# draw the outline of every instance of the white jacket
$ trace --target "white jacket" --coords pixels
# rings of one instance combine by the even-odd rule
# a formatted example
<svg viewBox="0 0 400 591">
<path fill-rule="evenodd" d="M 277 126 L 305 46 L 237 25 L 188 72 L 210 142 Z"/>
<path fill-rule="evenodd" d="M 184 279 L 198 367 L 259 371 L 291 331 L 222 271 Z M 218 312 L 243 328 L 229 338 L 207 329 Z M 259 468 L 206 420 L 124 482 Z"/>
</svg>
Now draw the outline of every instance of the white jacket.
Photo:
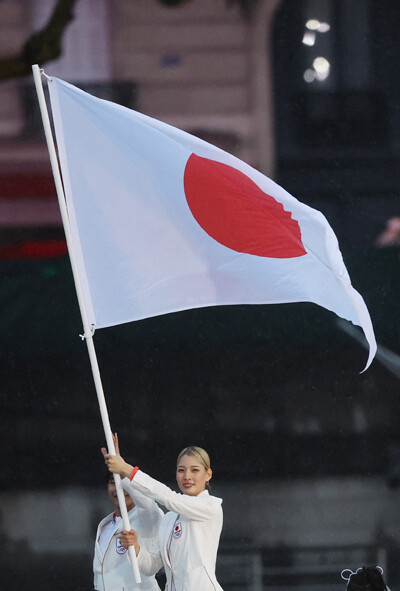
<svg viewBox="0 0 400 591">
<path fill-rule="evenodd" d="M 116 519 L 112 536 L 104 556 L 102 553 L 99 544 L 100 533 L 104 525 L 113 519 L 113 514 L 110 514 L 101 521 L 97 529 L 93 564 L 94 580 L 94 588 L 99 591 L 161 591 L 154 576 L 142 576 L 141 584 L 136 584 L 128 552 L 120 543 L 118 535 L 124 528 L 122 518 Z M 164 514 L 154 501 L 134 491 L 131 496 L 136 505 L 128 514 L 132 529 L 137 531 L 145 548 L 150 547 L 156 540 L 161 521 Z"/>
<path fill-rule="evenodd" d="M 151 498 L 170 510 L 163 518 L 159 531 L 157 542 L 148 549 L 139 537 L 140 549 L 138 560 L 140 571 L 147 575 L 155 573 L 164 565 L 167 579 L 166 591 L 223 591 L 215 577 L 216 558 L 223 519 L 221 503 L 222 499 L 209 495 L 208 491 L 204 491 L 197 496 L 186 495 L 174 492 L 166 486 L 139 470 L 131 481 L 124 479 L 123 484 L 128 493 L 133 495 L 138 491 Z"/>
</svg>

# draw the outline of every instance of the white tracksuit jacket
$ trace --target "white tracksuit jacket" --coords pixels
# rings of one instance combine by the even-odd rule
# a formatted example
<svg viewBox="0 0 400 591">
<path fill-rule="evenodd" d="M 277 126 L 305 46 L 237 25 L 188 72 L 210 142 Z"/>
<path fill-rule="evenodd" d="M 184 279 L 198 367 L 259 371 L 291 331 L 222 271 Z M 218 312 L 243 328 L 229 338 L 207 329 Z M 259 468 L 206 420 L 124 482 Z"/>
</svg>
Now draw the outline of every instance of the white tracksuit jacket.
<svg viewBox="0 0 400 591">
<path fill-rule="evenodd" d="M 138 469 L 132 481 L 124 478 L 123 487 L 133 496 L 138 491 L 158 502 L 170 511 L 164 515 L 159 531 L 157 542 L 149 548 L 143 545 L 139 535 L 140 551 L 138 555 L 139 570 L 146 575 L 154 574 L 164 565 L 167 581 L 166 591 L 223 591 L 215 577 L 216 558 L 223 519 L 222 510 L 222 499 L 209 495 L 208 491 L 204 491 L 197 496 L 186 495 L 175 492 Z"/>
<path fill-rule="evenodd" d="M 127 550 L 121 546 L 118 535 L 124 528 L 122 519 L 117 519 L 111 539 L 103 556 L 99 544 L 100 533 L 104 525 L 113 519 L 112 513 L 101 521 L 97 529 L 93 564 L 94 580 L 94 588 L 99 591 L 161 591 L 154 576 L 143 576 L 140 584 L 135 583 L 133 571 Z M 157 538 L 158 531 L 164 514 L 154 501 L 136 492 L 132 492 L 132 498 L 136 505 L 128 514 L 132 529 L 137 531 L 145 548 L 150 547 Z"/>
</svg>

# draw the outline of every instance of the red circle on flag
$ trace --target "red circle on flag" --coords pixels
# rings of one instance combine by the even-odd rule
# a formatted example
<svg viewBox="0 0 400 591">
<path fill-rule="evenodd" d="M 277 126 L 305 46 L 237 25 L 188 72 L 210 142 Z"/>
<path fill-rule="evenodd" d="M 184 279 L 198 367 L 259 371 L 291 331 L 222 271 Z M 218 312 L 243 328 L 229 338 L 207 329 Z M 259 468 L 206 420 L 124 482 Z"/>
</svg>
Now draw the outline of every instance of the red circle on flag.
<svg viewBox="0 0 400 591">
<path fill-rule="evenodd" d="M 228 165 L 192 154 L 186 164 L 184 176 L 184 190 L 188 204 L 193 216 L 206 233 L 219 243 L 235 251 L 271 258 L 289 258 L 302 256 L 307 254 L 301 239 L 301 232 L 298 222 L 291 217 L 291 212 L 285 211 L 282 204 L 271 196 L 265 193 L 248 177 L 240 171 Z"/>
</svg>

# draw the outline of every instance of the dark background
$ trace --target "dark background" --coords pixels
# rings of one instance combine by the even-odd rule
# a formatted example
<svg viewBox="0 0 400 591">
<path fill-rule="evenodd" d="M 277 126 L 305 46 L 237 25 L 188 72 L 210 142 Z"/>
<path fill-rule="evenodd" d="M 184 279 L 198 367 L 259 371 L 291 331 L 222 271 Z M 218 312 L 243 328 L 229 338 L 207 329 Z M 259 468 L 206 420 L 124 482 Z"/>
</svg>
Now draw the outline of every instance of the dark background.
<svg viewBox="0 0 400 591">
<path fill-rule="evenodd" d="M 113 430 L 118 430 L 123 448 L 134 450 L 136 461 L 165 480 L 170 476 L 177 450 L 189 443 L 197 443 L 211 449 L 217 475 L 224 479 L 242 478 L 245 463 L 247 477 L 283 477 L 359 473 L 384 473 L 390 471 L 399 442 L 397 424 L 399 419 L 398 378 L 377 360 L 362 374 L 368 351 L 342 330 L 335 315 L 311 303 L 267 306 L 234 306 L 187 311 L 97 331 L 94 338 Z M 30 478 L 39 486 L 61 484 L 66 480 L 86 485 L 98 484 L 99 449 L 104 439 L 85 341 L 80 340 L 81 325 L 69 262 L 66 256 L 57 260 L 2 263 L 3 286 L 0 305 L 9 311 L 1 330 L 2 435 L 11 439 L 13 453 L 3 458 L 3 481 L 5 488 L 19 487 L 21 479 Z M 399 257 L 396 249 L 378 250 L 373 248 L 346 259 L 355 286 L 362 292 L 372 316 L 378 342 L 396 352 L 398 346 L 399 288 Z M 361 405 L 367 421 L 361 432 L 354 420 L 354 405 Z M 81 468 L 78 473 L 73 459 L 79 453 Z"/>
</svg>

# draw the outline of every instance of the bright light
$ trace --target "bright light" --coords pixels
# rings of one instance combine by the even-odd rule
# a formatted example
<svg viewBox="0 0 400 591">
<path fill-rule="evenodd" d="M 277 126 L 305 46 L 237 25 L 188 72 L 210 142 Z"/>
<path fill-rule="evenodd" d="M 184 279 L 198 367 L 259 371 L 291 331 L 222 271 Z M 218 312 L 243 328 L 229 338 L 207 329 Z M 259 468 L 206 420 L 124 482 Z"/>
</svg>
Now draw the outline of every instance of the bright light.
<svg viewBox="0 0 400 591">
<path fill-rule="evenodd" d="M 322 57 L 317 57 L 313 62 L 313 66 L 315 71 L 315 75 L 316 79 L 320 81 L 324 81 L 329 75 L 330 71 L 330 64 L 328 60 L 326 58 Z"/>
<path fill-rule="evenodd" d="M 317 19 L 311 19 L 306 22 L 306 28 L 312 31 L 318 30 L 320 23 Z"/>
<path fill-rule="evenodd" d="M 322 22 L 321 24 L 320 22 L 317 28 L 318 32 L 323 33 L 325 33 L 329 31 L 330 30 L 330 26 L 328 23 Z"/>
<path fill-rule="evenodd" d="M 325 22 L 321 22 L 317 19 L 310 19 L 305 24 L 306 28 L 310 31 L 317 31 L 321 33 L 325 33 L 329 31 L 330 30 L 330 26 L 329 24 Z"/>
<path fill-rule="evenodd" d="M 311 83 L 315 80 L 316 76 L 316 72 L 312 69 L 308 69 L 304 72 L 303 77 L 306 83 Z"/>
<path fill-rule="evenodd" d="M 326 58 L 322 57 L 317 57 L 313 62 L 313 68 L 306 69 L 303 75 L 305 82 L 310 83 L 314 82 L 316 80 L 321 82 L 327 79 L 330 73 L 330 63 Z"/>
<path fill-rule="evenodd" d="M 308 46 L 313 46 L 315 43 L 316 36 L 314 31 L 306 31 L 304 34 L 302 41 L 302 43 Z"/>
<path fill-rule="evenodd" d="M 322 57 L 316 57 L 313 62 L 313 66 L 317 73 L 320 74 L 324 74 L 329 73 L 330 68 L 330 64 L 328 60 L 326 58 Z"/>
<path fill-rule="evenodd" d="M 327 72 L 316 72 L 316 79 L 319 81 L 323 81 L 328 78 L 329 74 L 329 71 L 325 71 Z"/>
</svg>

